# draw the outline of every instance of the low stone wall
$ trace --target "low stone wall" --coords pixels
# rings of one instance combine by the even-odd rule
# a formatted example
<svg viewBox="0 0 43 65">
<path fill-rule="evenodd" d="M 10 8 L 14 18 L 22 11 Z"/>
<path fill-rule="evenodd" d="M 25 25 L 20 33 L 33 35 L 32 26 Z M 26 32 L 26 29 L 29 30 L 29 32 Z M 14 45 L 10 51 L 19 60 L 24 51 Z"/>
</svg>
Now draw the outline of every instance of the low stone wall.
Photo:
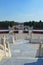
<svg viewBox="0 0 43 65">
<path fill-rule="evenodd" d="M 31 42 L 43 42 L 43 34 L 36 34 L 32 33 L 31 36 L 32 37 L 30 37 L 29 33 L 22 33 L 22 30 L 20 33 L 16 33 L 14 34 L 14 38 L 15 40 L 19 39 L 23 39 L 30 40 L 31 39 Z M 11 34 L 0 34 L 0 38 L 1 37 L 4 35 L 6 36 L 6 38 L 10 36 L 11 36 L 11 35 Z M 12 35 L 12 37 L 13 35 L 12 33 Z"/>
<path fill-rule="evenodd" d="M 43 34 L 32 34 L 31 42 L 42 42 L 43 44 Z"/>
<path fill-rule="evenodd" d="M 27 33 L 23 34 L 15 34 L 15 39 L 29 39 L 29 34 L 25 34 Z"/>
</svg>

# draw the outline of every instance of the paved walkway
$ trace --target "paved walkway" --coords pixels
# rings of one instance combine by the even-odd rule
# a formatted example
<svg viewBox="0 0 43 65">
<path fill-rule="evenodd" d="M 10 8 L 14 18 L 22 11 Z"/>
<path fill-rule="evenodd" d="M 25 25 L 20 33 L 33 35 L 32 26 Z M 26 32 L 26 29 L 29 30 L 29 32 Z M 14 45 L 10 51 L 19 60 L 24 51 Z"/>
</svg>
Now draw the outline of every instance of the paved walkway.
<svg viewBox="0 0 43 65">
<path fill-rule="evenodd" d="M 16 41 L 16 44 L 10 44 L 10 47 L 11 47 L 11 53 L 12 53 L 12 57 L 11 58 L 6 58 L 2 62 L 0 62 L 0 65 L 25 65 L 28 64 L 29 65 L 28 63 L 35 63 L 35 62 L 40 62 L 38 61 L 38 58 L 35 58 L 36 54 L 37 54 L 37 50 L 38 50 L 39 46 L 38 44 L 29 44 L 29 42 L 25 40 L 22 41 L 22 40 L 20 41 L 20 40 Z M 19 42 L 17 43 L 17 42 Z M 31 65 L 31 64 L 30 65 Z M 42 64 L 41 64 L 42 65 Z"/>
</svg>

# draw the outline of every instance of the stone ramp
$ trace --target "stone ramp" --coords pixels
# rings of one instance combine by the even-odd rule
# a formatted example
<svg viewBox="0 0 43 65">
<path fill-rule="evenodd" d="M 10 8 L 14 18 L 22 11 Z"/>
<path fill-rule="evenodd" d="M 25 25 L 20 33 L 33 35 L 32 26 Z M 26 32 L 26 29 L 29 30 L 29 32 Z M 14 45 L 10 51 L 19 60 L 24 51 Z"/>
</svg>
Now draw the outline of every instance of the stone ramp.
<svg viewBox="0 0 43 65">
<path fill-rule="evenodd" d="M 34 58 L 36 57 L 37 50 L 39 49 L 39 44 L 32 44 L 28 42 L 25 41 L 24 43 L 22 40 L 21 44 L 19 40 L 17 44 L 10 44 L 10 45 L 12 56 L 11 58 L 4 59 L 0 64 L 1 65 L 24 65 L 26 63 L 32 63 L 37 62 L 38 58 Z M 25 42 L 26 42 L 26 43 L 25 44 Z"/>
<path fill-rule="evenodd" d="M 10 45 L 11 49 L 12 56 L 15 58 L 18 57 L 31 57 L 35 58 L 36 56 L 37 51 L 39 48 L 39 44 L 32 44 L 28 42 L 26 42 L 26 43 L 22 41 L 21 43 L 20 41 L 16 44 L 12 44 Z"/>
</svg>

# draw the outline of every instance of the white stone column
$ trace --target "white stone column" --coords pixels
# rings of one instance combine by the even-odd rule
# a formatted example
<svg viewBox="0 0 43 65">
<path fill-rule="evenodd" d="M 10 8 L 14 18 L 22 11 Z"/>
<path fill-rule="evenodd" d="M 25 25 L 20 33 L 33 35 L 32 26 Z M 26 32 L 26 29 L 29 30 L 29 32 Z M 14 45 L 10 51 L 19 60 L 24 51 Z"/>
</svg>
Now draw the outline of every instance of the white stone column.
<svg viewBox="0 0 43 65">
<path fill-rule="evenodd" d="M 14 37 L 14 33 L 13 33 L 12 37 L 13 41 L 13 45 L 15 42 Z"/>
<path fill-rule="evenodd" d="M 8 44 L 8 56 L 11 57 L 11 53 L 9 43 Z"/>
<path fill-rule="evenodd" d="M 23 39 L 22 32 L 22 30 L 19 30 L 19 39 Z"/>
<path fill-rule="evenodd" d="M 29 42 L 31 42 L 32 36 L 32 30 L 30 28 L 29 33 Z"/>
<path fill-rule="evenodd" d="M 3 39 L 4 49 L 5 57 L 6 55 L 6 45 L 5 41 L 6 41 L 5 35 L 3 35 Z"/>
</svg>

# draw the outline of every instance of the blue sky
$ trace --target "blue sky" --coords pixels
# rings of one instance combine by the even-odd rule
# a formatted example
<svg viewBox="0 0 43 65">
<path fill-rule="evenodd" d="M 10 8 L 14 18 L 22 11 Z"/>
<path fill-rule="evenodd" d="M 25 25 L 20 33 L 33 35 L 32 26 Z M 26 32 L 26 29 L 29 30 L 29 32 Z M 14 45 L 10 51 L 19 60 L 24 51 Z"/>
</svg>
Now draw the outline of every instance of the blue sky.
<svg viewBox="0 0 43 65">
<path fill-rule="evenodd" d="M 13 20 L 19 22 L 23 22 L 33 20 L 37 21 L 42 20 L 43 22 L 43 0 L 0 0 L 0 20 Z"/>
</svg>

